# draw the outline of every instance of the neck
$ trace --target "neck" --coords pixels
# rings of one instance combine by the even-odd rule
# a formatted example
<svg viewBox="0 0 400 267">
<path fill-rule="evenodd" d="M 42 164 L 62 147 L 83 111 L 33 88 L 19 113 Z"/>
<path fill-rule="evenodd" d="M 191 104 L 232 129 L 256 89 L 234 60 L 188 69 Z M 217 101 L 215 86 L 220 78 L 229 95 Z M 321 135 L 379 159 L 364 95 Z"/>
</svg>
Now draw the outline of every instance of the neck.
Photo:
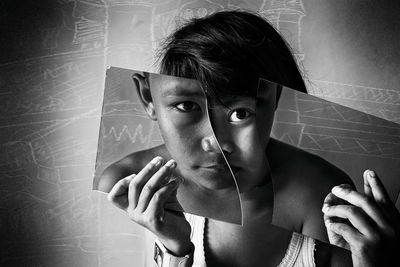
<svg viewBox="0 0 400 267">
<path fill-rule="evenodd" d="M 186 212 L 218 220 L 237 224 L 241 224 L 242 220 L 241 212 L 241 206 L 239 194 L 236 187 L 214 190 L 203 187 L 189 180 L 185 180 L 185 182 L 179 187 L 177 197 L 185 212 Z"/>
<path fill-rule="evenodd" d="M 272 182 L 269 182 L 263 185 L 255 187 L 252 189 L 243 193 L 241 193 L 240 198 L 241 199 L 243 216 L 244 220 L 247 218 L 252 218 L 261 217 L 272 212 L 273 208 L 274 193 L 273 192 Z"/>
</svg>

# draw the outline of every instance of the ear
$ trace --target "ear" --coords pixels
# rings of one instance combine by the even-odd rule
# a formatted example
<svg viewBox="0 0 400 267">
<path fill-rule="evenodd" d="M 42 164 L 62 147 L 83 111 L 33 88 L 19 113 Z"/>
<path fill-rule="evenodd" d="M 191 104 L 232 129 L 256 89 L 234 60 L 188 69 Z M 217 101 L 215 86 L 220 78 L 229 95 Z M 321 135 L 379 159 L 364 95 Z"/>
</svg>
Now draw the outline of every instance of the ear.
<svg viewBox="0 0 400 267">
<path fill-rule="evenodd" d="M 142 103 L 150 119 L 155 121 L 158 119 L 157 118 L 151 94 L 150 87 L 149 76 L 147 75 L 143 75 L 139 73 L 132 74 L 132 78 L 135 84 L 137 92 Z"/>
</svg>

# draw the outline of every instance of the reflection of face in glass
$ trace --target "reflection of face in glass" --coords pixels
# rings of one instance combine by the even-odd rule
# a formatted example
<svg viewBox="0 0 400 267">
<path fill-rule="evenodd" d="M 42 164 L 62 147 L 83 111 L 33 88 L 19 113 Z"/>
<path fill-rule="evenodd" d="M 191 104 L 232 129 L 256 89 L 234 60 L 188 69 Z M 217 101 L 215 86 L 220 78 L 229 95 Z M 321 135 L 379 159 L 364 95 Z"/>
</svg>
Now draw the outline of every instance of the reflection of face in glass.
<svg viewBox="0 0 400 267">
<path fill-rule="evenodd" d="M 213 189 L 223 189 L 231 186 L 235 186 L 230 173 L 225 164 L 224 159 L 217 145 L 208 119 L 206 98 L 200 86 L 197 81 L 173 77 L 171 76 L 151 75 L 150 80 L 151 93 L 155 111 L 160 130 L 166 147 L 172 158 L 176 160 L 182 175 L 203 187 Z M 202 180 L 194 180 L 193 177 L 202 177 Z"/>
<path fill-rule="evenodd" d="M 214 189 L 223 189 L 230 186 L 234 186 L 231 174 L 225 163 L 224 156 L 225 156 L 238 182 L 239 190 L 243 192 L 252 187 L 263 183 L 267 170 L 265 151 L 272 123 L 275 106 L 276 89 L 271 89 L 267 98 L 258 99 L 251 97 L 228 95 L 219 96 L 218 100 L 214 97 L 206 97 L 200 85 L 197 81 L 169 76 L 151 75 L 150 80 L 151 93 L 157 120 L 167 149 L 173 158 L 177 161 L 181 174 L 188 179 L 192 177 L 203 177 L 192 181 L 205 188 Z M 213 127 L 214 133 L 209 126 L 210 120 Z M 259 133 L 263 133 L 264 138 L 259 138 Z M 222 156 L 220 147 L 224 153 Z M 217 139 L 215 141 L 214 132 Z"/>
<path fill-rule="evenodd" d="M 268 143 L 274 115 L 276 96 L 276 87 L 271 87 L 263 91 L 262 97 L 257 97 L 228 94 L 217 95 L 219 97 L 212 97 L 209 102 L 209 110 L 210 118 L 216 137 L 233 172 L 237 181 L 240 192 L 245 192 L 254 187 L 265 183 L 268 172 L 268 166 L 266 156 L 266 147 Z"/>
</svg>

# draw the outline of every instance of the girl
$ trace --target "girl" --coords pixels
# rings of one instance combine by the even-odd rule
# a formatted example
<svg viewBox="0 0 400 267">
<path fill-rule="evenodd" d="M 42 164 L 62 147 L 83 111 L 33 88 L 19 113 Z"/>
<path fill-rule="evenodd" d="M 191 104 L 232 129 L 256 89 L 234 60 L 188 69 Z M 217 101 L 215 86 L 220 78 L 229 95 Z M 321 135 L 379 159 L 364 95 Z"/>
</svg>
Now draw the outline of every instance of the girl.
<svg viewBox="0 0 400 267">
<path fill-rule="evenodd" d="M 172 76 L 148 75 L 135 75 L 134 79 L 141 100 L 149 117 L 158 122 L 165 145 L 131 154 L 107 168 L 100 179 L 99 190 L 110 192 L 109 197 L 113 204 L 127 211 L 130 218 L 155 234 L 158 238 L 155 259 L 159 265 L 168 266 L 321 266 L 325 265 L 350 266 L 352 259 L 355 266 L 368 266 L 391 258 L 380 250 L 382 242 L 392 248 L 398 245 L 400 216 L 373 172 L 365 172 L 366 194 L 354 192 L 351 180 L 340 170 L 323 159 L 269 137 L 275 109 L 281 93 L 281 84 L 306 93 L 304 83 L 291 53 L 282 38 L 269 23 L 257 15 L 242 11 L 218 12 L 208 17 L 194 20 L 180 28 L 167 39 L 162 52 L 160 73 Z M 227 177 L 228 170 L 223 165 L 226 158 L 238 184 L 243 214 L 243 227 L 217 220 L 188 215 L 169 209 L 166 205 L 187 205 L 193 198 L 207 200 L 206 196 L 211 192 L 216 193 L 223 199 L 233 198 L 237 190 Z M 346 250 L 328 246 L 316 239 L 351 249 L 351 256 Z M 270 224 L 272 223 L 304 235 L 293 234 Z M 207 121 L 211 123 L 213 132 L 204 130 Z M 233 216 L 236 211 L 228 208 L 223 211 Z"/>
</svg>

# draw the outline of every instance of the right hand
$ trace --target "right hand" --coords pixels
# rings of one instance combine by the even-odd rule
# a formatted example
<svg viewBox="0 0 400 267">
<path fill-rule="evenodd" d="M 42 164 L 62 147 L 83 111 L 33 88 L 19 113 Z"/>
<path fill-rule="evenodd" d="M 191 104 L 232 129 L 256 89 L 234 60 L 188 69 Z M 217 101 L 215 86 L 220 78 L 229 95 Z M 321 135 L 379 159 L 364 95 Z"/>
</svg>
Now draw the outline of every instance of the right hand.
<svg viewBox="0 0 400 267">
<path fill-rule="evenodd" d="M 368 170 L 364 172 L 364 193 L 358 192 L 353 188 L 347 185 L 335 186 L 325 200 L 323 210 L 329 238 L 331 243 L 351 250 L 353 266 L 367 267 L 368 266 L 392 266 L 399 261 L 397 252 L 400 252 L 400 214 L 378 176 L 375 172 Z M 341 219 L 341 221 L 334 221 L 335 217 Z"/>
<path fill-rule="evenodd" d="M 126 211 L 129 215 L 130 219 L 146 228 L 156 235 L 157 237 L 170 252 L 177 256 L 182 256 L 187 254 L 191 248 L 191 243 L 190 239 L 191 227 L 184 217 L 183 213 L 165 208 L 166 204 L 180 207 L 179 203 L 176 197 L 177 189 L 184 179 L 180 178 L 170 178 L 176 166 L 176 161 L 170 160 L 164 166 L 162 157 L 155 157 L 152 161 L 145 166 L 138 174 L 133 174 L 122 179 L 115 184 L 108 195 L 108 199 L 116 206 Z"/>
</svg>

